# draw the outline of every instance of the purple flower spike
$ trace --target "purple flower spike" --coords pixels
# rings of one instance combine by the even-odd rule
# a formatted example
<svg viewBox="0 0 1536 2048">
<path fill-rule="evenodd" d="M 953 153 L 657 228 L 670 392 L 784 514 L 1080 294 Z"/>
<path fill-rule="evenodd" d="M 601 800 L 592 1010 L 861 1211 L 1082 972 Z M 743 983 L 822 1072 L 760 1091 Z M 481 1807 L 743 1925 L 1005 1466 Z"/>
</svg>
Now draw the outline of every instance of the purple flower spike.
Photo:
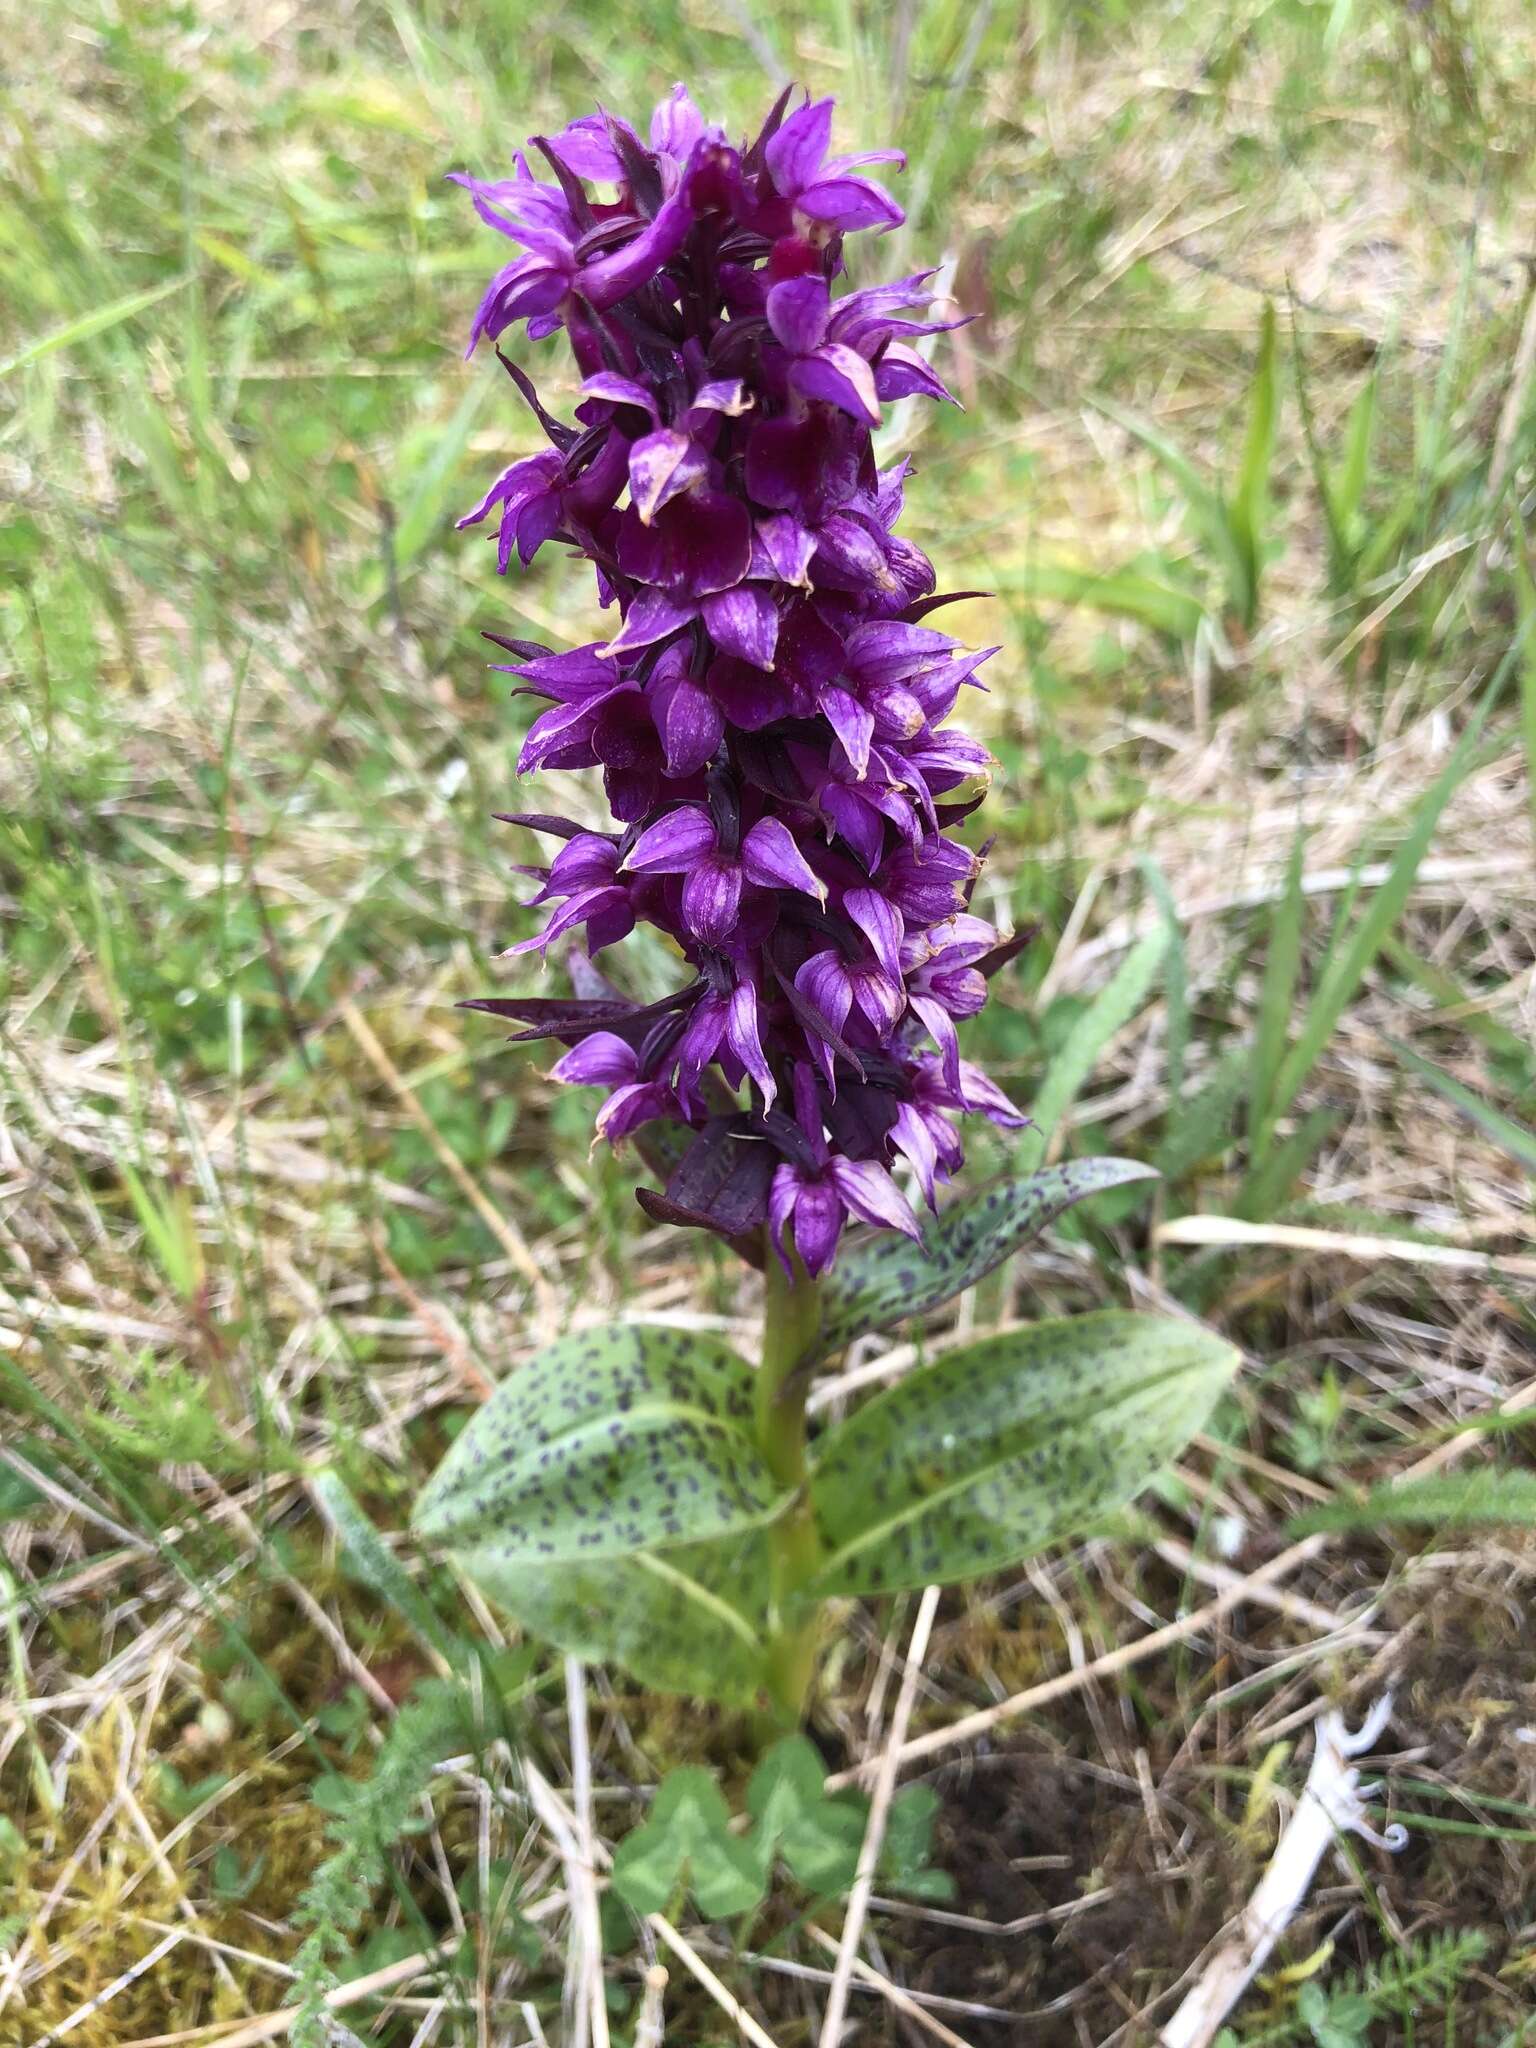
<svg viewBox="0 0 1536 2048">
<path fill-rule="evenodd" d="M 558 540 L 585 555 L 617 623 L 607 641 L 553 654 L 509 640 L 519 689 L 542 701 L 519 756 L 521 772 L 600 768 L 615 829 L 602 833 L 544 813 L 512 819 L 562 843 L 534 874 L 544 927 L 509 950 L 540 954 L 566 936 L 574 995 L 483 1002 L 567 1046 L 551 1078 L 606 1090 L 595 1133 L 613 1143 L 660 1119 L 692 1133 L 664 1194 L 644 1194 L 653 1217 L 716 1228 L 739 1244 L 760 1226 L 780 1260 L 824 1272 L 850 1222 L 918 1237 L 921 1226 L 896 1172 L 929 1208 L 963 1159 L 956 1118 L 976 1113 L 1007 1129 L 1024 1121 L 999 1089 L 960 1055 L 959 1023 L 982 1005 L 988 976 L 1016 947 L 968 909 L 981 858 L 948 833 L 975 808 L 991 757 L 947 722 L 984 660 L 923 620 L 940 603 L 928 558 L 896 532 L 909 468 L 877 469 L 871 437 L 892 400 L 949 397 L 927 360 L 927 340 L 955 321 L 930 319 L 929 272 L 844 292 L 846 236 L 899 225 L 902 212 L 867 170 L 900 154 L 832 155 L 832 101 L 775 109 L 757 142 L 732 145 L 678 85 L 642 129 L 607 114 L 584 115 L 516 157 L 507 179 L 461 178 L 483 220 L 519 246 L 476 312 L 470 345 L 524 322 L 533 341 L 564 330 L 581 384 L 572 424 L 551 417 L 522 368 L 501 356 L 546 443 L 508 466 L 461 525 L 493 520 L 500 570 Z M 686 985 L 658 1003 L 631 1004 L 587 961 L 642 923 L 662 931 L 686 964 Z"/>
</svg>

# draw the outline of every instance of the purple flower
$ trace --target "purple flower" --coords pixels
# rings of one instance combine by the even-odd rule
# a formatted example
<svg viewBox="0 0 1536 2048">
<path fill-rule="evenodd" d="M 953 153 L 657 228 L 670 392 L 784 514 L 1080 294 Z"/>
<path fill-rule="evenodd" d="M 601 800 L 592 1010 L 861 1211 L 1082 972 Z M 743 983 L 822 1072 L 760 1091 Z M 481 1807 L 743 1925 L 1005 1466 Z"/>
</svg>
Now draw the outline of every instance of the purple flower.
<svg viewBox="0 0 1536 2048">
<path fill-rule="evenodd" d="M 749 829 L 735 850 L 726 850 L 713 817 L 702 806 L 685 805 L 665 815 L 641 834 L 626 857 L 626 867 L 639 874 L 685 875 L 680 906 L 685 929 L 702 944 L 719 948 L 736 930 L 744 885 L 749 883 L 768 890 L 791 889 L 825 902 L 826 890 L 781 819 L 765 816 Z"/>
<path fill-rule="evenodd" d="M 810 1275 L 818 1275 L 832 1262 L 846 1218 L 850 1216 L 876 1227 L 895 1229 L 920 1241 L 921 1229 L 915 1214 L 885 1168 L 873 1160 L 855 1160 L 833 1154 L 827 1143 L 814 1085 L 802 1069 L 796 1078 L 797 1122 L 809 1156 L 803 1160 L 787 1160 L 775 1168 L 767 1202 L 771 1237 L 786 1270 L 790 1270 L 790 1240 Z"/>
<path fill-rule="evenodd" d="M 678 1113 L 677 1097 L 666 1082 L 640 1079 L 638 1050 L 614 1034 L 597 1030 L 587 1036 L 551 1068 L 551 1078 L 565 1083 L 609 1085 L 613 1090 L 596 1117 L 596 1135 L 615 1144 L 648 1122 Z"/>
<path fill-rule="evenodd" d="M 519 461 L 506 470 L 476 508 L 456 522 L 460 529 L 483 520 L 495 505 L 502 506 L 498 540 L 498 570 L 505 575 L 515 546 L 520 564 L 528 566 L 541 545 L 558 530 L 562 512 L 560 487 L 564 477 L 564 461 L 558 452 L 546 451 Z"/>
<path fill-rule="evenodd" d="M 873 163 L 906 164 L 902 152 L 891 150 L 828 158 L 834 102 L 830 98 L 806 105 L 784 122 L 765 147 L 766 166 L 775 191 L 810 220 L 841 231 L 873 227 L 886 230 L 903 224 L 904 214 L 881 185 L 851 174 Z"/>
<path fill-rule="evenodd" d="M 540 955 L 564 939 L 574 996 L 488 999 L 482 1006 L 566 1044 L 553 1078 L 607 1089 L 596 1132 L 614 1143 L 658 1119 L 691 1128 L 691 1144 L 650 1213 L 742 1236 L 761 1225 L 778 1257 L 824 1271 L 848 1222 L 920 1234 L 897 1170 L 929 1204 L 963 1160 L 956 1118 L 978 1113 L 1007 1129 L 1023 1119 L 960 1051 L 958 1024 L 982 1006 L 988 974 L 1015 950 L 969 908 L 981 858 L 954 836 L 991 767 L 986 749 L 947 722 L 993 648 L 971 653 L 924 619 L 940 603 L 928 557 L 897 532 L 909 468 L 877 469 L 870 436 L 894 399 L 949 397 L 928 362 L 929 273 L 840 293 L 846 235 L 903 218 L 867 168 L 899 155 L 832 156 L 830 100 L 774 110 L 757 138 L 733 146 L 678 86 L 642 131 L 606 113 L 583 116 L 519 154 L 506 180 L 463 179 L 482 218 L 520 246 L 478 309 L 470 344 L 525 320 L 533 340 L 564 331 L 582 384 L 570 424 L 550 416 L 524 371 L 503 357 L 548 446 L 511 462 L 463 524 L 496 518 L 498 567 L 527 566 L 547 540 L 573 545 L 592 564 L 599 602 L 617 615 L 608 640 L 554 654 L 508 641 L 519 689 L 542 701 L 520 750 L 522 773 L 600 768 L 615 829 L 598 832 L 545 814 L 514 820 L 564 842 L 534 875 L 544 927 L 509 950 Z M 660 931 L 687 965 L 686 982 L 660 1003 L 632 1004 L 587 963 L 643 923 Z"/>
</svg>

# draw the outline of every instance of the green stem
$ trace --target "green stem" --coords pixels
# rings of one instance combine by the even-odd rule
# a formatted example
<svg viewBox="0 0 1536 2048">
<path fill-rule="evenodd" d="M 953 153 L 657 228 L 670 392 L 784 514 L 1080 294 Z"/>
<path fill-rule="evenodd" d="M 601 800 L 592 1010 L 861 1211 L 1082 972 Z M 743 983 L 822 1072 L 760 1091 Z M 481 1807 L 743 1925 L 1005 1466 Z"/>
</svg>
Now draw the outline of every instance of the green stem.
<svg viewBox="0 0 1536 2048">
<path fill-rule="evenodd" d="M 793 1726 L 803 1717 L 814 1669 L 818 1633 L 817 1614 L 797 1615 L 798 1596 L 820 1562 L 821 1548 L 806 1489 L 806 1402 L 810 1374 L 799 1369 L 819 1325 L 820 1309 L 816 1286 L 795 1258 L 793 1277 L 787 1275 L 771 1249 L 766 1259 L 764 1327 L 761 1364 L 757 1378 L 755 1423 L 758 1445 L 772 1475 L 796 1497 L 770 1529 L 770 1635 L 768 1649 L 768 1683 L 775 1710 L 782 1722 Z"/>
</svg>

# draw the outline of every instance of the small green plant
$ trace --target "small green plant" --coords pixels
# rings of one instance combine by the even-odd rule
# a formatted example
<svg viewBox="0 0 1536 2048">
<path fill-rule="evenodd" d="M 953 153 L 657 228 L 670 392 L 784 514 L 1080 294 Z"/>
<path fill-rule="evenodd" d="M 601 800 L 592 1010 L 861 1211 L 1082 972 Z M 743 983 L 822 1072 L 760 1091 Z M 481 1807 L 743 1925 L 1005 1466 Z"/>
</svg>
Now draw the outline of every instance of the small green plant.
<svg viewBox="0 0 1536 2048">
<path fill-rule="evenodd" d="M 353 1944 L 368 1931 L 374 1893 L 388 1879 L 391 1853 L 399 1841 L 423 1829 L 422 1799 L 443 1759 L 487 1740 L 475 1695 L 458 1679 L 424 1681 L 390 1723 L 367 1776 L 356 1780 L 335 1773 L 316 1780 L 314 1803 L 325 1815 L 333 1847 L 304 1890 L 295 1916 L 306 1935 L 294 1959 L 295 1981 L 289 2002 L 298 2008 L 292 2037 L 300 2048 L 320 2048 L 324 2040 L 324 1998 L 353 1960 Z M 421 1928 L 421 1948 L 434 1945 L 430 1928 Z"/>
<path fill-rule="evenodd" d="M 814 1897 L 837 1897 L 854 1882 L 868 1819 L 868 1801 L 852 1789 L 829 1794 L 825 1788 L 825 1768 L 814 1746 L 803 1736 L 789 1736 L 770 1747 L 757 1766 L 746 1789 L 746 1828 L 737 1827 L 715 1778 L 702 1768 L 686 1767 L 672 1772 L 660 1785 L 647 1820 L 618 1843 L 613 1864 L 613 1888 L 636 1913 L 674 1912 L 687 1895 L 707 1918 L 735 1917 L 762 1903 L 778 1868 Z M 905 1787 L 889 1809 L 881 1852 L 880 1879 L 889 1889 L 915 1898 L 942 1899 L 952 1896 L 952 1881 L 929 1863 L 936 1796 L 930 1786 Z"/>
<path fill-rule="evenodd" d="M 1330 1988 L 1311 1976 L 1299 1988 L 1289 2010 L 1278 2019 L 1261 2022 L 1251 2030 L 1222 2029 L 1216 2048 L 1292 2048 L 1292 2044 L 1311 2044 L 1311 2048 L 1360 2048 L 1373 2038 L 1372 2029 L 1382 2022 L 1412 2025 L 1430 2008 L 1449 2006 L 1465 1976 L 1488 1948 L 1488 1938 L 1480 1929 L 1469 1928 L 1415 1938 L 1359 1971 L 1348 1973 Z"/>
</svg>

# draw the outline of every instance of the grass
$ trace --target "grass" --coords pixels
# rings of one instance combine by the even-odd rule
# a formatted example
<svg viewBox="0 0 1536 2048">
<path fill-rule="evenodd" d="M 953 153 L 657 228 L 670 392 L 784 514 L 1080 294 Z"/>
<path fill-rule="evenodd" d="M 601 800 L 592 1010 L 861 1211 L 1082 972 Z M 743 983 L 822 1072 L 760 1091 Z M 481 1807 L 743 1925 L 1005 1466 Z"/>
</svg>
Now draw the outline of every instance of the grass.
<svg viewBox="0 0 1536 2048">
<path fill-rule="evenodd" d="M 346 2008 L 357 2039 L 436 2042 L 559 2039 L 569 1937 L 559 1857 L 524 1767 L 571 1784 L 566 1677 L 394 1541 L 410 1496 L 476 1394 L 573 1316 L 702 1317 L 751 1341 L 753 1291 L 723 1255 L 644 1226 L 629 1160 L 587 1159 L 588 1110 L 454 1003 L 508 980 L 493 955 L 525 932 L 504 809 L 526 714 L 476 652 L 482 627 L 568 644 L 591 630 L 560 564 L 508 583 L 451 520 L 523 434 L 497 378 L 458 347 L 494 250 L 442 173 L 504 163 L 513 140 L 595 99 L 640 110 L 679 74 L 741 128 L 779 75 L 840 92 L 850 148 L 903 140 L 912 218 L 883 263 L 943 253 L 974 322 L 951 345 L 965 413 L 913 422 L 912 528 L 950 586 L 991 589 L 956 629 L 1005 641 L 980 718 L 1000 762 L 987 912 L 1041 929 L 970 1044 L 1041 1118 L 1053 1152 L 1131 1151 L 1164 1167 L 1161 1190 L 1107 1196 L 961 1304 L 964 1330 L 1088 1304 L 1178 1302 L 1242 1342 L 1248 1370 L 1216 1429 L 1122 1528 L 941 1605 L 917 1725 L 928 1732 L 1132 1640 L 1275 1556 L 1299 1516 L 1321 1532 L 1291 1575 L 1176 1644 L 935 1759 L 935 1852 L 966 1924 L 876 1907 L 870 1958 L 973 2041 L 1149 2043 L 1206 1942 L 1250 1895 L 1306 1768 L 1309 1718 L 1396 1687 L 1384 1805 L 1410 1816 L 1410 1848 L 1328 1870 L 1232 2022 L 1237 2040 L 1517 2043 L 1531 1999 L 1530 1413 L 1536 981 L 1530 295 L 1536 72 L 1520 0 L 1275 0 L 964 9 L 948 4 L 614 8 L 407 0 L 281 12 L 48 0 L 11 24 L 0 193 L 0 720 L 10 785 L 0 825 L 0 2044 L 195 2041 L 448 1941 L 438 1974 Z M 739 1802 L 748 1732 L 589 1673 L 596 1830 L 618 1840 L 669 1767 L 713 1763 Z M 812 2039 L 832 1906 L 788 1894 L 756 1926 L 682 1931 L 784 2047 Z M 817 1735 L 839 1761 L 879 1745 L 889 1661 L 912 1625 L 903 1602 L 849 1615 Z M 615 2038 L 634 2034 L 654 1936 L 603 1906 Z M 731 2025 L 672 1955 L 667 2037 L 723 2040 Z M 1243 1220 L 1257 1245 L 1181 1244 L 1179 1222 Z M 864 2039 L 905 2039 L 911 2022 L 861 1993 Z M 1416 1262 L 1414 1247 L 1495 1254 L 1493 1265 Z M 1353 1258 L 1357 1238 L 1398 1240 L 1402 1259 Z"/>
</svg>

